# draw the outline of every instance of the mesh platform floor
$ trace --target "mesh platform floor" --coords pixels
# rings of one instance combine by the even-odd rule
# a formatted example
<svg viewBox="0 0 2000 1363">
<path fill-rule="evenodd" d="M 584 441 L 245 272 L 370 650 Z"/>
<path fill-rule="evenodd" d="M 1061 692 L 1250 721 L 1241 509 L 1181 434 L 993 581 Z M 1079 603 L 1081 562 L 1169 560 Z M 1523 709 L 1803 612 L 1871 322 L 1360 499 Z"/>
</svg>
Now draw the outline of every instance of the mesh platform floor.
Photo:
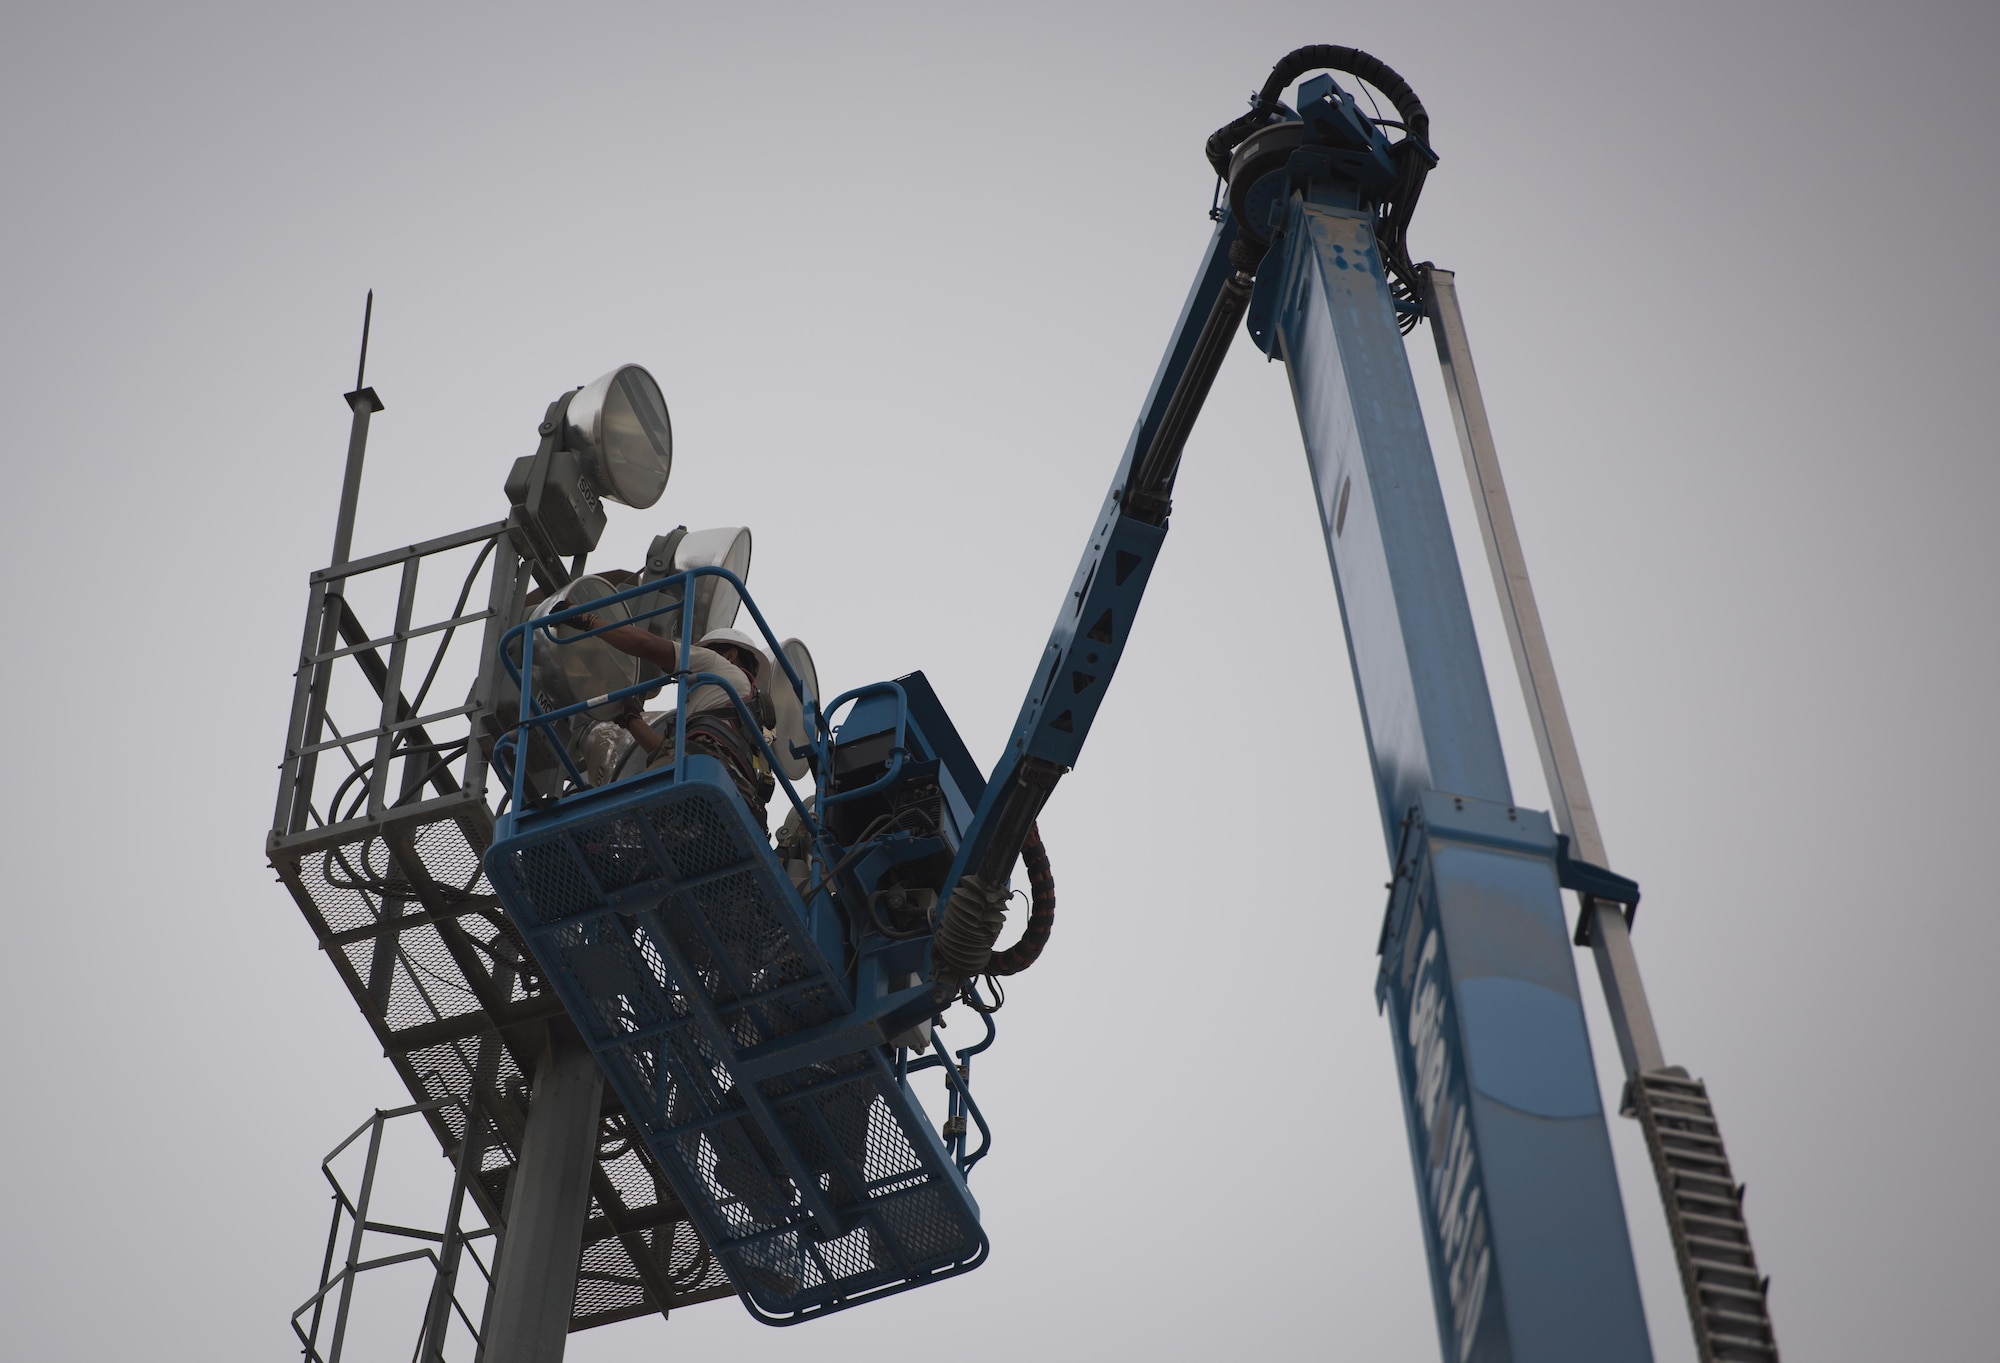
<svg viewBox="0 0 2000 1363">
<path fill-rule="evenodd" d="M 498 1222 L 529 1104 L 525 1076 L 538 1029 L 564 1011 L 503 911 L 481 868 L 493 821 L 482 800 L 462 793 L 392 810 L 385 816 L 272 840 L 270 859 L 416 1101 L 443 1097 L 472 1101 L 484 1116 L 487 1141 L 473 1195 L 489 1224 Z M 572 1322 L 576 1330 L 735 1294 L 720 1261 L 712 1254 L 625 1110 L 614 1098 L 606 1105 Z M 449 1103 L 428 1116 L 444 1151 L 454 1151 L 463 1137 L 465 1108 Z"/>
</svg>

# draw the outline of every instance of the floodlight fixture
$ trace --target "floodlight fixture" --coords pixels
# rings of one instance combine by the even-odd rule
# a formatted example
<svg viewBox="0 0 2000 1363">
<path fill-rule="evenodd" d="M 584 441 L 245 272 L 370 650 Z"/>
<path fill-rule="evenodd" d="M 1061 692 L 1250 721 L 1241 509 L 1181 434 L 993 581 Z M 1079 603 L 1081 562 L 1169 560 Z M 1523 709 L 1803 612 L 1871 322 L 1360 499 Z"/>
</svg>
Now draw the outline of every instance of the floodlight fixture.
<svg viewBox="0 0 2000 1363">
<path fill-rule="evenodd" d="M 638 661 L 607 643 L 601 638 L 579 638 L 585 632 L 572 621 L 555 627 L 558 639 L 574 642 L 543 644 L 536 649 L 534 660 L 534 687 L 562 705 L 573 704 L 632 685 L 639 679 Z M 572 580 L 563 595 L 548 597 L 530 613 L 533 620 L 561 609 L 589 605 L 613 596 L 620 588 L 603 577 L 593 574 Z M 613 601 L 595 609 L 606 622 L 622 623 L 630 618 L 629 603 Z M 597 706 L 584 713 L 594 720 L 616 719 L 624 709 L 622 703 Z"/>
<path fill-rule="evenodd" d="M 675 550 L 675 566 L 678 572 L 705 566 L 727 569 L 740 580 L 748 580 L 752 550 L 752 535 L 747 527 L 717 527 L 688 533 Z M 691 619 L 697 641 L 713 630 L 732 627 L 736 620 L 742 600 L 734 587 L 718 576 L 697 577 Z"/>
<path fill-rule="evenodd" d="M 578 391 L 567 406 L 564 447 L 576 451 L 600 494 L 639 510 L 656 504 L 669 479 L 672 459 L 672 433 L 666 405 L 659 386 L 643 367 L 627 364 L 602 376 Z"/>
<path fill-rule="evenodd" d="M 558 567 L 560 558 L 586 555 L 595 549 L 606 525 L 605 499 L 642 509 L 657 503 L 671 474 L 672 436 L 666 405 L 656 382 L 644 368 L 627 364 L 551 402 L 538 431 L 542 439 L 535 454 L 517 459 L 506 481 L 506 491 L 514 511 L 509 523 L 517 547 L 546 585 L 559 585 L 569 576 Z"/>
<path fill-rule="evenodd" d="M 810 741 L 800 696 L 792 688 L 790 680 L 778 669 L 774 673 L 769 686 L 776 715 L 772 748 L 779 767 L 790 780 L 802 780 L 810 769 L 806 753 Z M 796 637 L 781 641 L 780 648 L 805 687 L 806 697 L 817 701 L 819 684 L 815 665 L 808 647 Z"/>
<path fill-rule="evenodd" d="M 700 567 L 722 567 L 746 582 L 750 569 L 753 536 L 747 527 L 721 527 L 692 531 L 683 526 L 653 539 L 640 580 L 653 581 Z M 742 601 L 735 588 L 716 576 L 696 578 L 694 601 L 686 613 L 692 623 L 692 637 L 697 641 L 713 630 L 734 625 Z M 678 641 L 682 628 L 682 611 L 652 614 L 643 625 L 662 638 Z M 660 603 L 681 600 L 679 586 L 663 587 Z M 639 598 L 651 607 L 653 599 Z"/>
</svg>

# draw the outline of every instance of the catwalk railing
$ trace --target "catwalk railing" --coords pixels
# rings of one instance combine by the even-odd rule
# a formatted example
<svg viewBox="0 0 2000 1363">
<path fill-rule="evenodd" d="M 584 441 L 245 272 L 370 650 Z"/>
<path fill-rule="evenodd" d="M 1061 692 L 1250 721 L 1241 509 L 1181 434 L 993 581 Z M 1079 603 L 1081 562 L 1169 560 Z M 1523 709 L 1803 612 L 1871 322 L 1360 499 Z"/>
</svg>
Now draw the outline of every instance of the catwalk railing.
<svg viewBox="0 0 2000 1363">
<path fill-rule="evenodd" d="M 527 1080 L 547 1027 L 565 1015 L 488 885 L 480 865 L 500 797 L 487 776 L 497 706 L 511 701 L 497 658 L 499 638 L 523 613 L 529 579 L 500 522 L 320 570 L 313 575 L 268 856 L 446 1154 L 460 1150 L 471 1111 L 487 1131 L 467 1191 L 489 1224 L 499 1225 L 528 1110 Z M 733 1294 L 733 1289 L 615 1099 L 604 1110 L 572 1327 L 582 1328 Z M 372 633 L 363 616 L 391 621 L 388 629 Z"/>
</svg>

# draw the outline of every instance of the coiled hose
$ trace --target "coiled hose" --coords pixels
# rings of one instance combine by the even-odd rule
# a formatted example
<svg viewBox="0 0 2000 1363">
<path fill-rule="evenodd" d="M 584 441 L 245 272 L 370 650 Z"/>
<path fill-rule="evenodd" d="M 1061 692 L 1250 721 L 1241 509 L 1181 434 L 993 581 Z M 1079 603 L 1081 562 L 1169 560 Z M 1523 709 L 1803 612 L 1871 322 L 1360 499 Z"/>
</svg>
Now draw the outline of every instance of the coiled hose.
<svg viewBox="0 0 2000 1363">
<path fill-rule="evenodd" d="M 1029 916 L 1022 938 L 1010 947 L 991 956 L 984 973 L 996 976 L 1010 976 L 1024 971 L 1039 958 L 1052 933 L 1055 910 L 1055 890 L 1050 863 L 1036 825 L 1032 824 L 1022 849 L 1022 859 L 1029 878 L 1031 894 Z"/>
<path fill-rule="evenodd" d="M 1400 302 L 1422 305 L 1425 301 L 1425 281 L 1408 254 L 1407 231 L 1425 180 L 1436 158 L 1429 145 L 1429 113 L 1407 80 L 1381 60 L 1356 48 L 1334 45 L 1309 45 L 1293 50 L 1274 66 L 1248 112 L 1211 134 L 1205 145 L 1206 157 L 1220 179 L 1227 179 L 1232 152 L 1248 135 L 1280 115 L 1280 96 L 1290 83 L 1311 70 L 1327 69 L 1348 74 L 1377 87 L 1396 109 L 1406 136 L 1389 148 L 1397 169 L 1397 181 L 1380 202 L 1376 235 L 1392 280 L 1392 295 Z M 1414 328 L 1419 314 L 1412 312 L 1403 319 L 1402 330 Z"/>
<path fill-rule="evenodd" d="M 1345 72 L 1373 85 L 1391 100 L 1411 135 L 1427 143 L 1429 132 L 1428 113 L 1408 81 L 1378 58 L 1352 47 L 1322 44 L 1303 46 L 1287 54 L 1275 65 L 1255 99 L 1251 110 L 1212 134 L 1205 145 L 1206 155 L 1219 178 L 1227 179 L 1230 156 L 1236 145 L 1280 110 L 1279 99 L 1285 88 L 1300 76 L 1317 68 Z"/>
<path fill-rule="evenodd" d="M 941 997 L 950 997 L 962 982 L 983 975 L 1005 976 L 1023 972 L 1039 958 L 1052 933 L 1055 903 L 1054 885 L 1050 863 L 1036 825 L 1031 825 L 1020 852 L 1032 886 L 1029 917 L 1022 939 L 1001 953 L 992 950 L 1004 926 L 1008 893 L 1003 885 L 992 885 L 975 873 L 963 874 L 945 906 L 931 947 Z"/>
</svg>

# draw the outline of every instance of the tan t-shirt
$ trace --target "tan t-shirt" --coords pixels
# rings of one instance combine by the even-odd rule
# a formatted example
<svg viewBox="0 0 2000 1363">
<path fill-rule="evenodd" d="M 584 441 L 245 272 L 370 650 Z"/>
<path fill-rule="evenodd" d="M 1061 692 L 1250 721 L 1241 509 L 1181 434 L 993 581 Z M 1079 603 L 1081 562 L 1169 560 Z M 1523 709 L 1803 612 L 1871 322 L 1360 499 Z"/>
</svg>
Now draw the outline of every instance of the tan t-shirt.
<svg viewBox="0 0 2000 1363">
<path fill-rule="evenodd" d="M 750 676 L 714 650 L 694 644 L 689 651 L 689 666 L 692 671 L 711 673 L 721 678 L 734 688 L 752 714 L 756 714 L 754 685 Z M 731 714 L 736 713 L 728 695 L 721 687 L 709 683 L 692 687 L 685 710 L 690 717 L 705 712 L 718 710 Z"/>
</svg>

